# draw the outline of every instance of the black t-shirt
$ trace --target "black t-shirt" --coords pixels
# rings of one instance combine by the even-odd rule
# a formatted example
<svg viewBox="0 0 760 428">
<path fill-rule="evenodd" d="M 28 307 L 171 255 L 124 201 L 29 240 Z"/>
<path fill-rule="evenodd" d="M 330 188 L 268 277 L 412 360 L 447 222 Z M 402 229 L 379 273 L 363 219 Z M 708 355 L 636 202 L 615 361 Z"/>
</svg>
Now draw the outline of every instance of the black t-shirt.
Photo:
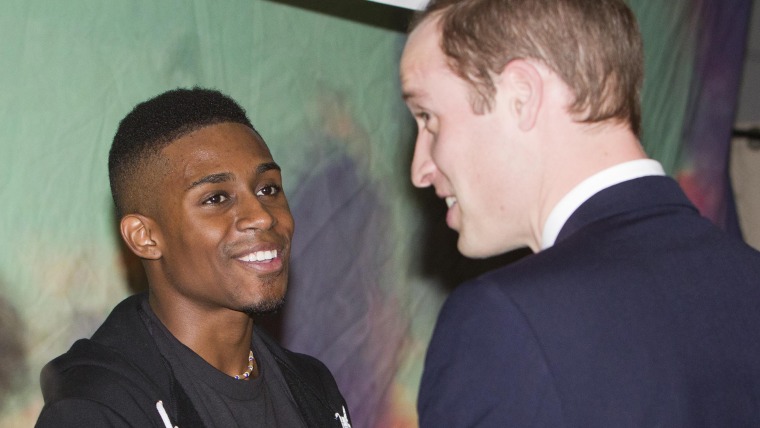
<svg viewBox="0 0 760 428">
<path fill-rule="evenodd" d="M 213 367 L 194 352 L 175 338 L 154 314 L 146 299 L 142 305 L 152 327 L 153 337 L 161 353 L 169 363 L 176 378 L 191 400 L 199 416 L 207 427 L 301 427 L 305 427 L 299 412 L 276 362 L 264 344 L 253 334 L 251 346 L 258 366 L 259 376 L 248 380 L 237 380 Z M 246 361 L 241 361 L 242 370 Z"/>
</svg>

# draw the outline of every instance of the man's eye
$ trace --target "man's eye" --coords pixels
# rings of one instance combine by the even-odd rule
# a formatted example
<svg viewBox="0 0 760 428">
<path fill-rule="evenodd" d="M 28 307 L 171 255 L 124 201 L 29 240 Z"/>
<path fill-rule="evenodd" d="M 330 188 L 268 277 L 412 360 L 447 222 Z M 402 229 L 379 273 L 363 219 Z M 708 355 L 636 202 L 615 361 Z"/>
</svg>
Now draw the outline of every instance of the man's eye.
<svg viewBox="0 0 760 428">
<path fill-rule="evenodd" d="M 273 184 L 271 185 L 267 185 L 258 190 L 256 194 L 258 196 L 273 196 L 279 193 L 281 190 L 280 186 Z"/>
<path fill-rule="evenodd" d="M 204 200 L 203 204 L 212 205 L 219 204 L 224 202 L 229 199 L 226 195 L 222 194 L 216 194 Z"/>
</svg>

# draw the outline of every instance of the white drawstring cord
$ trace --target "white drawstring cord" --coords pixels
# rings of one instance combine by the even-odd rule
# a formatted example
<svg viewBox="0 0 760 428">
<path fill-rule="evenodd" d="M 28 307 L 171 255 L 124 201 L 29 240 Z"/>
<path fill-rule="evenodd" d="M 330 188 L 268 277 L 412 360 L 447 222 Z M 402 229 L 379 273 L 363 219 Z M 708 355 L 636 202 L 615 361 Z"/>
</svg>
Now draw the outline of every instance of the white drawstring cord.
<svg viewBox="0 0 760 428">
<path fill-rule="evenodd" d="M 163 422 L 166 428 L 179 428 L 176 426 L 172 426 L 172 425 L 168 416 L 163 406 L 163 402 L 160 400 L 156 403 L 156 407 Z"/>
</svg>

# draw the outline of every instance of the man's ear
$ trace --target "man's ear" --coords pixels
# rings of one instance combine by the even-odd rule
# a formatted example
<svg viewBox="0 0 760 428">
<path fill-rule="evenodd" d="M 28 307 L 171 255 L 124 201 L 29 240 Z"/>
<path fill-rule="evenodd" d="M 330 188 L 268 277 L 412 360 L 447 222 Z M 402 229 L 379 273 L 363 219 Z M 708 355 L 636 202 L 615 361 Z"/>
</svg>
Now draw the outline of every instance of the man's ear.
<svg viewBox="0 0 760 428">
<path fill-rule="evenodd" d="M 126 244 L 134 254 L 143 259 L 156 260 L 162 256 L 159 244 L 160 239 L 157 228 L 153 220 L 148 217 L 137 214 L 128 214 L 121 219 L 120 224 L 120 232 Z"/>
<path fill-rule="evenodd" d="M 500 76 L 500 84 L 504 85 L 501 89 L 507 91 L 508 107 L 517 120 L 518 127 L 523 131 L 528 131 L 534 127 L 543 101 L 543 79 L 539 71 L 533 63 L 523 59 L 515 59 L 506 65 Z"/>
</svg>

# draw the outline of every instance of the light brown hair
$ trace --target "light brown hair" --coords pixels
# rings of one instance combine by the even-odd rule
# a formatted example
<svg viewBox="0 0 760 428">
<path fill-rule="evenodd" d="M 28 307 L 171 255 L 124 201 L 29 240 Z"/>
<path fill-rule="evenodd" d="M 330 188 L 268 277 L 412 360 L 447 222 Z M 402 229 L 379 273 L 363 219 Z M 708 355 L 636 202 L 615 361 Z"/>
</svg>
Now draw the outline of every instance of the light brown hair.
<svg viewBox="0 0 760 428">
<path fill-rule="evenodd" d="M 643 78 L 643 49 L 637 22 L 633 13 L 622 0 L 431 0 L 426 9 L 415 17 L 409 29 L 413 29 L 423 20 L 438 19 L 442 36 L 441 49 L 449 59 L 451 69 L 469 83 L 473 90 L 471 103 L 476 114 L 490 110 L 496 90 L 493 78 L 500 73 L 509 62 L 516 59 L 532 59 L 540 61 L 561 77 L 574 93 L 575 99 L 568 109 L 581 122 L 592 123 L 613 120 L 628 124 L 635 134 L 639 136 L 641 123 L 640 94 Z"/>
</svg>

